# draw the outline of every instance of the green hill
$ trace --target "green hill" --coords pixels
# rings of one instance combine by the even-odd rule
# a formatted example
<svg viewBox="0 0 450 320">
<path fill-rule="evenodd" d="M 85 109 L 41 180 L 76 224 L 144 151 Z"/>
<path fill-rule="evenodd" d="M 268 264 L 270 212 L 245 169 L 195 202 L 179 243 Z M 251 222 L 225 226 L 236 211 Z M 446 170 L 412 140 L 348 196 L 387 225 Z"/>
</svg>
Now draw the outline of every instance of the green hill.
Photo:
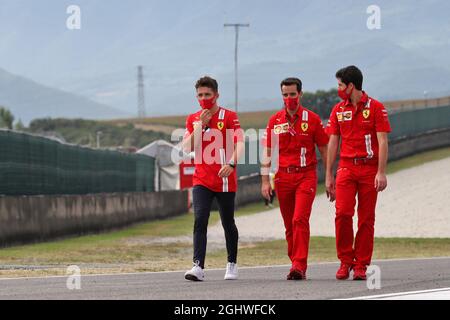
<svg viewBox="0 0 450 320">
<path fill-rule="evenodd" d="M 91 120 L 75 119 L 53 119 L 47 118 L 45 119 L 38 119 L 31 122 L 28 128 L 25 128 L 24 131 L 38 134 L 50 135 L 63 138 L 66 142 L 81 145 L 96 147 L 96 142 L 97 132 L 101 132 L 100 139 L 101 147 L 123 147 L 127 148 L 132 147 L 140 148 L 156 140 L 161 139 L 169 140 L 170 136 L 161 132 L 147 131 L 135 128 L 132 124 L 124 125 L 116 125 L 108 123 Z"/>
</svg>

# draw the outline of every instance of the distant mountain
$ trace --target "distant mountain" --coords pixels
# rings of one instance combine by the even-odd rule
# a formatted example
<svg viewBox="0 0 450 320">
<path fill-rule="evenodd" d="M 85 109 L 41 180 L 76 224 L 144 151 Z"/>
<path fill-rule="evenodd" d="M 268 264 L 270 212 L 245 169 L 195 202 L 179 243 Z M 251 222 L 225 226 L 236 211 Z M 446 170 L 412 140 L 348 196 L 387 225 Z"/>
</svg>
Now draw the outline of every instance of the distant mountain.
<svg viewBox="0 0 450 320">
<path fill-rule="evenodd" d="M 41 85 L 31 80 L 18 76 L 12 74 L 0 68 L 0 104 L 10 110 L 14 115 L 16 120 L 21 119 L 25 124 L 36 118 L 50 117 L 55 118 L 59 117 L 70 118 L 107 119 L 119 118 L 129 116 L 127 113 L 92 101 L 84 97 Z"/>
<path fill-rule="evenodd" d="M 97 102 L 134 114 L 136 107 L 136 65 L 144 65 L 147 111 L 149 116 L 183 114 L 194 111 L 197 107 L 193 87 L 196 79 L 207 73 L 219 79 L 221 95 L 220 101 L 224 106 L 233 107 L 234 95 L 234 29 L 223 27 L 224 23 L 250 23 L 250 28 L 241 28 L 239 45 L 240 98 L 242 111 L 274 108 L 268 101 L 279 101 L 279 84 L 283 77 L 296 76 L 303 78 L 305 91 L 336 87 L 334 75 L 338 68 L 351 64 L 359 65 L 365 74 L 365 90 L 381 100 L 423 98 L 425 90 L 429 98 L 450 94 L 450 23 L 450 0 L 411 1 L 407 0 L 343 0 L 339 1 L 323 0 L 226 0 L 192 1 L 132 0 L 78 0 L 82 15 L 81 30 L 70 31 L 66 27 L 66 9 L 73 0 L 0 0 L 0 64 L 9 71 L 35 80 L 46 85 L 80 95 Z M 367 8 L 375 3 L 381 10 L 381 30 L 367 29 Z"/>
<path fill-rule="evenodd" d="M 352 64 L 359 66 L 365 75 L 364 88 L 370 95 L 382 101 L 408 99 L 423 99 L 425 90 L 428 97 L 450 96 L 450 69 L 424 57 L 413 51 L 404 48 L 387 40 L 375 38 L 346 46 L 342 46 L 337 50 L 331 50 L 326 54 L 334 59 L 322 58 L 301 58 L 301 62 L 284 62 L 262 63 L 246 66 L 241 69 L 241 83 L 240 88 L 243 97 L 248 97 L 245 93 L 250 92 L 256 97 L 255 86 L 260 92 L 260 99 L 247 99 L 241 98 L 241 108 L 250 111 L 273 109 L 280 107 L 282 100 L 279 96 L 279 80 L 288 75 L 298 76 L 303 80 L 304 90 L 313 91 L 322 87 L 328 88 L 335 87 L 335 73 L 340 67 Z M 267 93 L 271 93 L 277 98 L 273 99 L 261 99 L 263 97 L 267 97 Z M 225 90 L 233 90 L 230 82 Z M 272 78 L 278 79 L 271 81 L 263 80 Z"/>
</svg>

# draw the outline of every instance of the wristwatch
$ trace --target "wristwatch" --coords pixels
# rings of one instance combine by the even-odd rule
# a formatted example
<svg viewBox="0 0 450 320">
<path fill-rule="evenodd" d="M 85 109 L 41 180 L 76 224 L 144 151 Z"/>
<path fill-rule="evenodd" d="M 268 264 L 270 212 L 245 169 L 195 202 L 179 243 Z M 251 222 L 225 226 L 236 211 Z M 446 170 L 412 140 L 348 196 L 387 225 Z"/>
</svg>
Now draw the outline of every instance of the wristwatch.
<svg viewBox="0 0 450 320">
<path fill-rule="evenodd" d="M 234 169 L 236 166 L 234 160 L 230 160 L 228 164 L 228 165 Z"/>
</svg>

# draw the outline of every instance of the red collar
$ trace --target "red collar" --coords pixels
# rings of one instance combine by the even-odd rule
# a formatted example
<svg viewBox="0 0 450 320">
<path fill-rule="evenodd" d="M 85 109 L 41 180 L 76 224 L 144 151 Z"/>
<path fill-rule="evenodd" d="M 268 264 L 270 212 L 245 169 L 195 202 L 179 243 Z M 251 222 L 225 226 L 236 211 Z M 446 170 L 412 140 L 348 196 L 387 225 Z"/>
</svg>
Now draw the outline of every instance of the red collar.
<svg viewBox="0 0 450 320">
<path fill-rule="evenodd" d="M 363 93 L 359 102 L 358 103 L 358 108 L 362 103 L 362 105 L 366 105 L 368 101 L 369 98 L 366 92 L 364 91 L 361 92 Z M 350 99 L 346 99 L 344 104 L 345 108 L 347 106 L 352 106 L 351 100 Z"/>
<path fill-rule="evenodd" d="M 303 110 L 304 109 L 302 105 L 300 105 L 297 111 L 292 118 L 291 117 L 286 108 L 286 106 L 283 110 L 283 116 L 288 120 L 292 119 L 293 118 L 295 118 L 295 116 L 301 117 Z"/>
</svg>

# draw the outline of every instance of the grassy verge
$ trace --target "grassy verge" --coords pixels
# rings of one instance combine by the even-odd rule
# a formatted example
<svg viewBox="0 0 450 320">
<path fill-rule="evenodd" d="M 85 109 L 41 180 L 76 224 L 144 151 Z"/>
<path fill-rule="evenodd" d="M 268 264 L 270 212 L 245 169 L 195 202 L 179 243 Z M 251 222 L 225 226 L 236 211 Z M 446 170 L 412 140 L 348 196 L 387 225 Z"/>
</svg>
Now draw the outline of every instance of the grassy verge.
<svg viewBox="0 0 450 320">
<path fill-rule="evenodd" d="M 173 243 L 169 244 L 149 243 L 147 240 L 162 237 L 173 237 L 192 234 L 193 214 L 187 214 L 175 218 L 136 225 L 123 230 L 94 235 L 73 238 L 43 243 L 0 249 L 0 277 L 65 274 L 65 267 L 72 264 L 80 265 L 84 273 L 125 272 L 179 270 L 189 266 L 193 247 L 188 243 Z M 450 239 L 377 239 L 374 254 L 374 259 L 450 256 Z M 285 241 L 270 241 L 259 243 L 241 243 L 239 263 L 244 266 L 259 265 L 288 264 Z M 391 163 L 389 167 L 389 174 L 428 162 L 450 157 L 450 147 L 425 153 Z M 313 237 L 311 241 L 310 262 L 336 261 L 334 238 Z M 207 267 L 222 267 L 227 258 L 224 248 L 208 252 Z M 236 212 L 236 216 L 249 215 L 267 210 L 262 202 L 241 208 Z M 219 220 L 218 212 L 212 212 L 209 225 L 216 224 Z M 323 192 L 323 184 L 318 189 L 319 193 Z"/>
<path fill-rule="evenodd" d="M 187 214 L 174 218 L 135 225 L 126 229 L 94 235 L 83 236 L 48 242 L 0 249 L 0 275 L 14 275 L 59 274 L 64 271 L 58 267 L 73 264 L 86 264 L 90 272 L 115 272 L 151 270 L 163 270 L 178 265 L 180 261 L 192 255 L 192 249 L 190 244 L 173 244 L 168 245 L 151 243 L 151 239 L 166 237 L 188 236 L 192 235 L 193 214 Z M 250 215 L 267 210 L 263 203 L 256 203 L 241 208 L 236 211 L 236 216 Z M 212 211 L 210 219 L 210 225 L 217 223 L 220 218 L 217 211 Z M 149 267 L 145 261 L 152 260 Z"/>
<path fill-rule="evenodd" d="M 404 238 L 376 238 L 373 259 L 415 258 L 434 257 L 446 257 L 450 256 L 450 239 L 426 239 Z M 285 240 L 269 241 L 246 246 L 243 245 L 239 253 L 239 264 L 245 266 L 285 264 L 289 264 L 290 262 L 287 256 L 287 248 Z M 335 245 L 335 239 L 332 237 L 312 237 L 310 243 L 309 258 L 309 262 L 330 262 L 337 261 Z M 222 258 L 221 264 L 217 264 L 220 267 L 226 257 L 220 251 L 215 254 L 211 254 L 213 258 Z M 213 260 L 208 262 L 213 265 Z"/>
<path fill-rule="evenodd" d="M 388 165 L 388 175 L 399 171 L 417 166 L 433 161 L 441 160 L 450 157 L 450 148 L 444 148 L 426 152 L 422 153 L 403 159 L 396 161 L 390 162 Z"/>
<path fill-rule="evenodd" d="M 183 270 L 191 265 L 192 245 L 180 243 L 163 245 L 126 245 L 122 243 L 103 245 L 97 243 L 87 247 L 72 248 L 66 252 L 52 248 L 47 248 L 43 251 L 33 249 L 33 258 L 24 256 L 25 251 L 9 251 L 8 258 L 2 255 L 1 262 L 17 262 L 17 259 L 30 265 L 43 265 L 43 268 L 36 268 L 0 270 L 0 277 L 25 276 L 64 275 L 68 265 L 75 264 L 80 266 L 83 274 L 103 273 L 136 272 Z M 449 256 L 450 239 L 421 239 L 399 238 L 378 238 L 375 242 L 374 259 L 441 257 Z M 286 242 L 282 240 L 255 243 L 241 243 L 239 251 L 239 266 L 256 266 L 290 264 L 286 252 Z M 331 237 L 311 237 L 309 262 L 331 262 L 336 261 L 335 240 Z M 207 254 L 206 268 L 223 268 L 226 262 L 226 250 L 222 248 L 217 250 L 209 250 Z"/>
</svg>

